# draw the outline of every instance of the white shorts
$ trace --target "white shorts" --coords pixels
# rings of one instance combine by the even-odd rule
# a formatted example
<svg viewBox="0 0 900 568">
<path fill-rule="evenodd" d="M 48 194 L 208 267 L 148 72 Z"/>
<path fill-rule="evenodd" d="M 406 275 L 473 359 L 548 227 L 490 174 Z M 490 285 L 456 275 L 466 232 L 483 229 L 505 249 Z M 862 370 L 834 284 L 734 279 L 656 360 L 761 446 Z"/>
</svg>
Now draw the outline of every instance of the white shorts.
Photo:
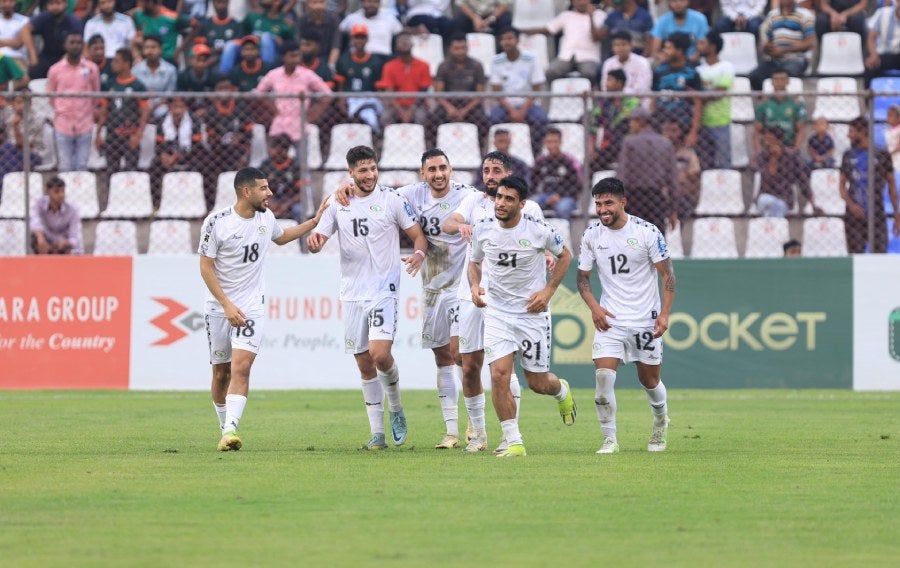
<svg viewBox="0 0 900 568">
<path fill-rule="evenodd" d="M 487 313 L 485 317 L 484 340 L 485 362 L 489 364 L 511 353 L 518 353 L 520 364 L 524 370 L 538 372 L 549 372 L 550 350 L 552 341 L 551 332 L 551 317 L 549 313 L 509 316 L 498 316 Z"/>
<path fill-rule="evenodd" d="M 662 361 L 663 343 L 662 338 L 653 338 L 653 327 L 628 328 L 613 326 L 607 331 L 597 330 L 593 341 L 592 352 L 592 359 L 612 357 L 617 358 L 626 363 L 637 361 L 650 365 L 660 365 Z"/>
<path fill-rule="evenodd" d="M 484 350 L 484 310 L 475 306 L 474 302 L 467 300 L 459 300 L 459 323 L 458 327 L 459 337 L 459 349 L 460 353 L 470 353 Z"/>
<path fill-rule="evenodd" d="M 423 298 L 424 305 L 422 331 L 422 347 L 428 349 L 446 346 L 450 343 L 450 338 L 459 334 L 459 301 L 455 290 L 448 289 L 439 292 L 423 291 Z"/>
<path fill-rule="evenodd" d="M 353 354 L 363 353 L 369 350 L 369 340 L 382 340 L 393 341 L 397 330 L 398 298 L 393 296 L 386 296 L 374 300 L 356 301 L 345 301 L 341 303 L 345 320 L 345 352 Z"/>
<path fill-rule="evenodd" d="M 224 316 L 206 314 L 205 321 L 208 340 L 210 363 L 216 365 L 230 362 L 232 358 L 232 349 L 239 349 L 258 354 L 265 323 L 264 313 L 245 315 L 246 326 L 238 328 L 233 327 Z"/>
</svg>

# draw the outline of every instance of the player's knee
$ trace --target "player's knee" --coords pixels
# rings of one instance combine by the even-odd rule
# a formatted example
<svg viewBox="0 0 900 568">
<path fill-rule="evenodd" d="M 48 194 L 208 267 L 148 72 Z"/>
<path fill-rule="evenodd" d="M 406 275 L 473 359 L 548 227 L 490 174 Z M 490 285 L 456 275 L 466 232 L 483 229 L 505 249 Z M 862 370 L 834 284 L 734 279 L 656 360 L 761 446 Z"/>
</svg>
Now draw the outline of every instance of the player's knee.
<svg viewBox="0 0 900 568">
<path fill-rule="evenodd" d="M 596 387 L 597 393 L 606 393 L 614 387 L 617 372 L 615 370 L 603 368 L 595 369 Z"/>
<path fill-rule="evenodd" d="M 390 370 L 394 363 L 394 359 L 389 351 L 373 353 L 371 358 L 374 365 L 377 369 L 383 372 L 386 372 Z"/>
</svg>

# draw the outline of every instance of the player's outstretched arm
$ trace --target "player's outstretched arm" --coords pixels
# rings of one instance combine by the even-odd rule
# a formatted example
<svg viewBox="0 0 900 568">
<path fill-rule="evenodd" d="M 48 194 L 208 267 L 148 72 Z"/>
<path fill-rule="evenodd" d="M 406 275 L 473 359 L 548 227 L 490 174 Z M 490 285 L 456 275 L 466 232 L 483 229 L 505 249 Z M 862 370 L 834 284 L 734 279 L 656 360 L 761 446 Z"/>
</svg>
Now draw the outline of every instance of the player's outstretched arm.
<svg viewBox="0 0 900 568">
<path fill-rule="evenodd" d="M 272 241 L 279 245 L 283 245 L 303 237 L 315 228 L 321 218 L 324 211 L 327 207 L 330 199 L 327 196 L 320 205 L 314 217 L 305 221 L 298 225 L 285 229 L 283 234 L 278 238 Z"/>
<path fill-rule="evenodd" d="M 605 331 L 609 329 L 610 325 L 607 318 L 615 318 L 615 316 L 600 305 L 593 292 L 590 280 L 591 272 L 578 269 L 576 278 L 578 290 L 583 300 L 591 311 L 592 319 L 595 326 L 598 330 Z"/>
<path fill-rule="evenodd" d="M 547 310 L 551 299 L 561 283 L 572 260 L 572 254 L 568 247 L 564 246 L 551 273 L 546 286 L 541 290 L 531 296 L 526 307 L 527 311 L 531 313 L 539 313 Z"/>
<path fill-rule="evenodd" d="M 655 264 L 656 269 L 662 279 L 661 309 L 654 326 L 654 338 L 660 337 L 664 334 L 668 327 L 669 316 L 674 302 L 676 279 L 673 264 L 671 258 L 667 258 Z"/>
<path fill-rule="evenodd" d="M 420 225 L 417 223 L 404 230 L 404 231 L 414 244 L 414 253 L 409 256 L 400 258 L 406 264 L 407 268 L 406 270 L 410 275 L 415 276 L 419 271 L 425 259 L 425 252 L 428 247 L 428 242 Z"/>
<path fill-rule="evenodd" d="M 225 312 L 225 315 L 231 325 L 235 327 L 243 327 L 245 324 L 245 314 L 231 302 L 225 294 L 215 273 L 214 267 L 215 259 L 200 254 L 200 272 L 204 282 L 214 297 L 222 306 Z"/>
<path fill-rule="evenodd" d="M 472 297 L 473 303 L 480 308 L 486 307 L 486 304 L 483 299 L 485 291 L 481 286 L 482 270 L 482 265 L 480 261 L 470 261 L 468 268 L 468 276 L 471 287 Z"/>
<path fill-rule="evenodd" d="M 451 235 L 460 233 L 465 240 L 469 243 L 471 236 L 471 225 L 466 224 L 463 215 L 457 212 L 453 212 L 447 219 L 441 227 L 444 232 Z"/>
</svg>

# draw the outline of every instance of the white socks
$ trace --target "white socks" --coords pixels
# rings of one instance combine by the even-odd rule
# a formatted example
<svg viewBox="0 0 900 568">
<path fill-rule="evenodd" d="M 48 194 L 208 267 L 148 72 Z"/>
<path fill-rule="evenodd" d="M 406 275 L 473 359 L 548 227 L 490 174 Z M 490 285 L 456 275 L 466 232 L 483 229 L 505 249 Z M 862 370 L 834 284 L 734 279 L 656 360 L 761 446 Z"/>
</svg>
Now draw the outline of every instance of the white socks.
<svg viewBox="0 0 900 568">
<path fill-rule="evenodd" d="M 503 434 L 503 439 L 507 441 L 507 443 L 511 445 L 516 444 L 522 444 L 522 438 L 519 431 L 517 419 L 511 419 L 500 422 Z"/>
<path fill-rule="evenodd" d="M 654 426 L 660 426 L 664 425 L 667 413 L 667 396 L 666 389 L 661 379 L 657 386 L 653 389 L 645 389 L 648 401 L 649 401 L 654 420 Z"/>
<path fill-rule="evenodd" d="M 558 393 L 553 396 L 555 400 L 560 401 L 564 400 L 568 394 L 569 390 L 565 382 L 560 381 L 560 389 Z"/>
<path fill-rule="evenodd" d="M 381 433 L 385 433 L 384 420 L 384 409 L 383 405 L 384 395 L 384 389 L 379 376 L 371 379 L 361 381 L 363 394 L 368 418 L 370 423 L 370 430 L 372 434 Z"/>
<path fill-rule="evenodd" d="M 458 388 L 456 374 L 456 365 L 439 367 L 437 371 L 437 378 L 438 396 L 448 435 L 459 436 L 458 417 Z"/>
<path fill-rule="evenodd" d="M 399 383 L 399 372 L 395 363 L 386 373 L 376 369 L 377 377 L 383 385 L 384 392 L 387 396 L 389 412 L 399 412 L 402 408 Z"/>
<path fill-rule="evenodd" d="M 224 426 L 222 428 L 223 432 L 236 432 L 244 410 L 247 400 L 247 396 L 232 394 L 226 395 Z"/>
<path fill-rule="evenodd" d="M 464 397 L 465 405 L 473 428 L 477 430 L 485 430 L 485 397 L 484 393 L 482 393 L 473 397 Z"/>
<path fill-rule="evenodd" d="M 518 420 L 521 401 L 521 387 L 518 378 L 514 372 L 510 375 L 510 390 L 512 394 L 515 404 L 516 408 L 516 418 Z"/>
<path fill-rule="evenodd" d="M 223 430 L 224 428 L 226 417 L 226 408 L 225 404 L 220 405 L 214 402 L 214 406 L 218 419 L 220 427 L 220 430 Z"/>
<path fill-rule="evenodd" d="M 596 387 L 595 390 L 595 402 L 597 415 L 604 438 L 609 438 L 616 439 L 616 400 L 614 388 L 617 374 L 614 370 L 601 368 L 595 370 Z"/>
</svg>

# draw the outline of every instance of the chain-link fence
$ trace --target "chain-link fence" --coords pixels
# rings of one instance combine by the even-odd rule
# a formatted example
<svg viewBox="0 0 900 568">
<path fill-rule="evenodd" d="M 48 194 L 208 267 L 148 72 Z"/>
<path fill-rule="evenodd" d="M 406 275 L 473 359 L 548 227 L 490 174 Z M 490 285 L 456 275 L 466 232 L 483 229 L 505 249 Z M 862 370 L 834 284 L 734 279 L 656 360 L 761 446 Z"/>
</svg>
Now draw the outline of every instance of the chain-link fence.
<svg viewBox="0 0 900 568">
<path fill-rule="evenodd" d="M 0 205 L 0 255 L 22 255 L 41 247 L 31 236 L 49 180 L 58 177 L 64 182 L 66 202 L 78 206 L 84 254 L 166 254 L 194 252 L 203 218 L 210 212 L 234 203 L 233 172 L 249 164 L 265 171 L 274 194 L 269 206 L 284 225 L 310 218 L 321 199 L 347 177 L 346 150 L 361 143 L 377 149 L 382 185 L 399 186 L 419 180 L 420 155 L 430 146 L 447 152 L 457 181 L 479 185 L 482 155 L 497 148 L 513 157 L 513 172 L 528 179 L 533 196 L 558 226 L 569 229 L 576 251 L 582 228 L 596 217 L 589 189 L 600 179 L 614 175 L 626 182 L 630 212 L 657 224 L 668 236 L 673 256 L 700 258 L 774 257 L 784 255 L 786 242 L 799 241 L 804 256 L 838 256 L 858 252 L 900 251 L 900 242 L 892 238 L 894 211 L 887 181 L 897 175 L 884 148 L 887 128 L 878 98 L 859 89 L 855 80 L 819 79 L 818 89 L 754 93 L 739 79 L 732 93 L 649 93 L 645 96 L 590 92 L 587 80 L 561 79 L 546 93 L 427 93 L 281 96 L 244 93 L 184 93 L 163 98 L 126 93 L 83 95 L 96 100 L 98 127 L 91 130 L 90 150 L 84 163 L 72 141 L 55 136 L 51 103 L 44 93 L 23 93 L 6 100 Z M 536 95 L 529 111 L 522 111 L 528 95 Z M 300 244 L 279 251 L 300 254 Z M 76 171 L 58 171 L 73 163 Z"/>
</svg>

